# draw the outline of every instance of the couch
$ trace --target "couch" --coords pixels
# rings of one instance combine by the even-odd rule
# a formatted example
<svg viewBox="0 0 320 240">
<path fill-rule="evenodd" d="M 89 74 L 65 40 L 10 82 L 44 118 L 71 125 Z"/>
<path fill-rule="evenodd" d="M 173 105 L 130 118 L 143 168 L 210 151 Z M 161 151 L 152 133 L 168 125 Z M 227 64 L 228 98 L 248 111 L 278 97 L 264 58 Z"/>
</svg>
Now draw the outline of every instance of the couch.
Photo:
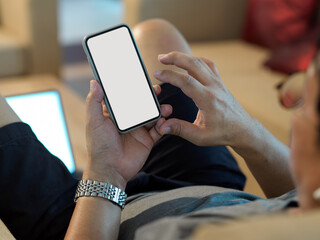
<svg viewBox="0 0 320 240">
<path fill-rule="evenodd" d="M 58 42 L 57 23 L 57 0 L 0 0 L 0 78 L 18 75 L 48 73 L 58 75 L 60 70 L 60 47 Z"/>
<path fill-rule="evenodd" d="M 198 56 L 203 56 L 214 60 L 218 66 L 222 79 L 233 94 L 249 113 L 256 118 L 279 139 L 286 144 L 289 144 L 291 111 L 283 109 L 278 102 L 277 92 L 275 86 L 287 76 L 282 74 L 270 71 L 262 66 L 262 63 L 269 54 L 269 50 L 242 41 L 241 36 L 245 13 L 247 0 L 123 0 L 125 8 L 125 22 L 131 26 L 141 21 L 152 18 L 161 18 L 166 19 L 176 25 L 190 43 L 193 53 Z M 248 233 L 255 238 L 252 222 L 257 221 L 257 231 L 273 232 L 274 224 L 280 225 L 284 222 L 294 221 L 295 217 L 288 219 L 283 215 L 274 220 L 255 219 L 244 223 L 226 225 L 219 233 L 219 239 L 227 239 L 232 234 L 230 239 L 239 238 L 248 239 Z M 240 166 L 246 174 L 248 179 L 245 191 L 258 195 L 265 196 L 240 156 L 233 152 Z M 204 226 L 204 232 L 200 229 L 194 239 L 207 239 L 216 228 Z M 308 215 L 302 218 L 304 222 L 303 227 L 311 221 Z M 0 221 L 0 236 L 7 231 Z M 319 211 L 311 215 L 312 220 L 319 219 Z M 286 231 L 293 231 L 290 224 L 286 225 Z M 299 222 L 294 222 L 295 229 L 299 228 Z M 276 234 L 268 239 L 277 239 Z M 269 226 L 263 228 L 266 220 Z M 291 234 L 293 240 L 299 238 L 294 238 L 295 234 Z M 37 0 L 45 2 L 50 0 Z M 28 0 L 18 0 L 24 2 Z M 30 0 L 27 2 L 37 2 Z M 4 2 L 9 0 L 0 0 Z"/>
</svg>

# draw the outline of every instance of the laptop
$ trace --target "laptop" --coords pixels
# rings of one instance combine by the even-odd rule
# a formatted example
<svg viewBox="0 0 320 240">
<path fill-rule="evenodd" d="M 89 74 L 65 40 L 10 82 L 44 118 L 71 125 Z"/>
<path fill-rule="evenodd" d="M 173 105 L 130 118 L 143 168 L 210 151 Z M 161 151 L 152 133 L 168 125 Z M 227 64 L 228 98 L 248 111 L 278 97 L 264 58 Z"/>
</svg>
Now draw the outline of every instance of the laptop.
<svg viewBox="0 0 320 240">
<path fill-rule="evenodd" d="M 75 163 L 68 132 L 62 105 L 60 94 L 54 90 L 38 92 L 6 97 L 6 99 L 11 108 L 14 110 L 21 120 L 29 125 L 39 140 L 49 151 L 63 162 L 71 174 L 75 174 Z"/>
</svg>

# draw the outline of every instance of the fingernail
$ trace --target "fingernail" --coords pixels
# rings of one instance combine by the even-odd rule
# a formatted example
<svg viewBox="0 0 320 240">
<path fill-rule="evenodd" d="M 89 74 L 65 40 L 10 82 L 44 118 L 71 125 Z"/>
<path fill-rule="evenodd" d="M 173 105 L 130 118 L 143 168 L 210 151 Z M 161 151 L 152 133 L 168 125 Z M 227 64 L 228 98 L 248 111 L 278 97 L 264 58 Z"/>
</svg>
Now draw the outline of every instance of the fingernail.
<svg viewBox="0 0 320 240">
<path fill-rule="evenodd" d="M 94 81 L 90 81 L 90 89 L 93 90 L 94 90 L 96 86 L 95 87 L 95 82 Z"/>
<path fill-rule="evenodd" d="M 154 89 L 157 91 L 161 90 L 160 89 L 160 86 L 158 85 L 154 85 Z"/>
<path fill-rule="evenodd" d="M 158 70 L 154 72 L 154 76 L 156 77 L 160 77 L 160 76 L 162 72 L 162 70 Z"/>
<path fill-rule="evenodd" d="M 164 130 L 164 134 L 169 134 L 171 132 L 171 128 L 170 127 L 166 127 Z"/>
<path fill-rule="evenodd" d="M 159 54 L 158 57 L 158 59 L 160 59 L 164 58 L 167 54 Z"/>
</svg>

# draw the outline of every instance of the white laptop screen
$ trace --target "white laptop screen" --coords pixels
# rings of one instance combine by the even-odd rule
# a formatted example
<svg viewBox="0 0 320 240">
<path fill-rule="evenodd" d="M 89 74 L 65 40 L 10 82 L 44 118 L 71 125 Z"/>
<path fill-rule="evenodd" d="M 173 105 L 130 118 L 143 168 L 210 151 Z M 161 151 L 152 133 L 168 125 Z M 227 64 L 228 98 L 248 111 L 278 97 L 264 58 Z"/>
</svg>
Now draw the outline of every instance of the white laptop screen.
<svg viewBox="0 0 320 240">
<path fill-rule="evenodd" d="M 39 140 L 51 153 L 59 158 L 65 165 L 71 173 L 75 173 L 75 165 L 68 133 L 61 102 L 59 93 L 56 91 L 44 91 L 46 92 L 41 92 L 22 95 L 12 96 L 6 98 L 7 102 L 20 118 L 25 123 L 29 124 L 35 134 Z"/>
</svg>

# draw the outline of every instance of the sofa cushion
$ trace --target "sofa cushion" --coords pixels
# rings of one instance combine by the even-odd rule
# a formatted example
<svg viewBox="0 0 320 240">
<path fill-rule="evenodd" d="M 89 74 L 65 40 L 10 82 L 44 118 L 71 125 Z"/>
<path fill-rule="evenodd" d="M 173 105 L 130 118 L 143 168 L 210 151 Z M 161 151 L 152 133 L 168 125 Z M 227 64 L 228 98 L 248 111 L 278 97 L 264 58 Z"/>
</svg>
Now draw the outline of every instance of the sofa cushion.
<svg viewBox="0 0 320 240">
<path fill-rule="evenodd" d="M 2 30 L 0 30 L 0 77 L 3 77 L 13 75 L 17 75 L 25 73 L 26 69 L 26 49 L 24 46 L 24 44 L 17 40 L 17 39 L 6 32 Z"/>
<path fill-rule="evenodd" d="M 274 49 L 272 55 L 265 65 L 272 69 L 284 73 L 289 74 L 300 71 L 305 71 L 310 63 L 315 53 L 316 49 L 315 41 L 316 41 L 318 29 L 314 24 L 314 20 L 317 14 L 318 0 L 250 0 L 248 6 L 247 17 L 244 32 L 244 39 L 250 42 L 254 43 Z"/>
<path fill-rule="evenodd" d="M 133 26 L 142 21 L 153 18 L 162 18 L 167 20 L 174 24 L 188 41 L 199 41 L 212 40 L 233 39 L 240 38 L 243 25 L 247 0 L 180 0 L 123 0 L 125 4 L 125 20 L 127 24 Z"/>
<path fill-rule="evenodd" d="M 13 240 L 15 239 L 5 225 L 1 220 L 0 218 L 0 236 L 1 236 L 0 238 L 4 240 Z"/>
<path fill-rule="evenodd" d="M 249 2 L 244 34 L 244 39 L 253 43 L 272 48 L 277 48 L 300 39 L 310 30 L 312 20 L 316 13 L 318 2 L 317 0 L 303 0 L 305 1 L 297 0 L 250 0 Z"/>
<path fill-rule="evenodd" d="M 281 72 L 287 74 L 291 74 L 297 72 L 306 71 L 308 67 L 315 55 L 317 51 L 317 38 L 320 28 L 320 24 L 304 36 L 300 40 L 282 47 L 273 51 L 269 59 L 265 62 L 265 66 L 266 66 L 273 70 Z"/>
<path fill-rule="evenodd" d="M 288 240 L 286 239 L 295 240 L 307 239 L 312 240 L 319 239 L 319 233 L 320 209 L 314 209 L 314 210 L 298 214 L 289 214 L 283 213 L 273 214 L 269 214 L 251 217 L 242 220 L 230 221 L 224 224 L 210 224 L 200 225 L 193 234 L 192 240 L 204 240 L 208 239 L 223 240 L 254 240 L 258 239 L 261 240 Z"/>
</svg>

